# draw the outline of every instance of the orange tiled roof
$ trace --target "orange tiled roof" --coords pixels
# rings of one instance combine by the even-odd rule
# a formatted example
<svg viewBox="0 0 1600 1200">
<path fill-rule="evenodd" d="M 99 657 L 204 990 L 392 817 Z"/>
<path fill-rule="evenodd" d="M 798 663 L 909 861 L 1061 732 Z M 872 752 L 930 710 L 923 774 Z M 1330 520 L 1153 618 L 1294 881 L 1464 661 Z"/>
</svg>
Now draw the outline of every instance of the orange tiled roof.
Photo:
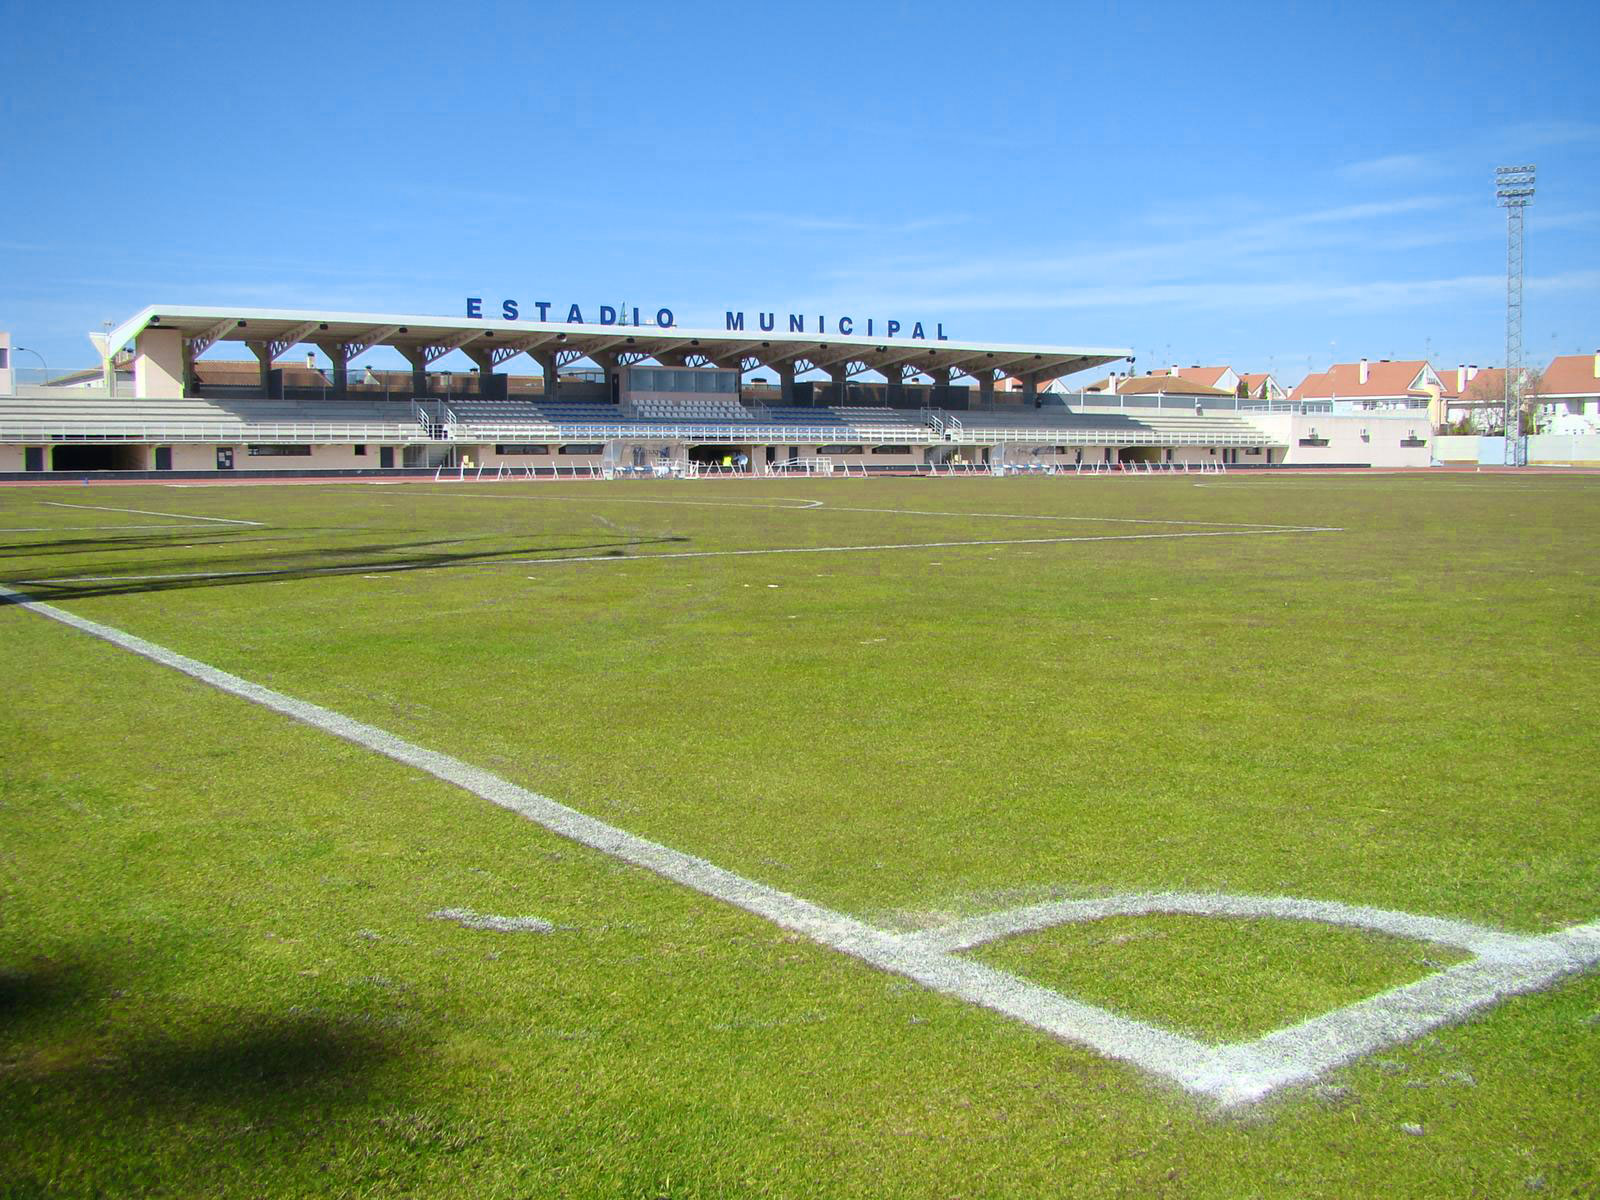
<svg viewBox="0 0 1600 1200">
<path fill-rule="evenodd" d="M 1324 373 L 1307 376 L 1295 390 L 1295 399 L 1404 397 L 1421 393 L 1422 389 L 1410 386 L 1419 374 L 1431 367 L 1423 360 L 1370 361 L 1366 384 L 1360 381 L 1360 363 L 1336 363 Z"/>
<path fill-rule="evenodd" d="M 1219 386 L 1218 382 L 1231 368 L 1227 366 L 1191 366 L 1177 368 L 1176 377 L 1213 389 Z M 1170 368 L 1163 368 L 1155 374 L 1173 378 Z"/>
<path fill-rule="evenodd" d="M 1576 395 L 1591 396 L 1600 395 L 1600 375 L 1596 372 L 1597 355 L 1569 355 L 1556 357 L 1543 372 L 1538 391 L 1540 395 Z"/>
<path fill-rule="evenodd" d="M 1181 377 L 1175 378 L 1169 375 L 1151 375 L 1118 380 L 1117 394 L 1144 395 L 1162 394 L 1184 396 L 1232 396 L 1232 391 L 1203 385 Z M 1085 390 L 1100 390 L 1109 383 L 1102 379 Z"/>
</svg>

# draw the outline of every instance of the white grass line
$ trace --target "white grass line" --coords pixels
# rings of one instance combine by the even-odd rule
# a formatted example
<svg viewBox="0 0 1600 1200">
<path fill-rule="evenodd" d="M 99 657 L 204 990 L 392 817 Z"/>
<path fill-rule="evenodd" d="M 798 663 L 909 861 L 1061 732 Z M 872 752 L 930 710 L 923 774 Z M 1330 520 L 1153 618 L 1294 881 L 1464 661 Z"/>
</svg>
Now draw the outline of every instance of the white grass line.
<svg viewBox="0 0 1600 1200">
<path fill-rule="evenodd" d="M 1252 1102 L 1285 1085 L 1304 1083 L 1369 1053 L 1410 1040 L 1443 1025 L 1458 1022 L 1513 995 L 1545 989 L 1564 977 L 1600 966 L 1600 921 L 1540 936 L 1514 935 L 1467 922 L 1323 900 L 1169 892 L 1124 894 L 1100 899 L 1053 901 L 962 920 L 937 929 L 907 935 L 907 942 L 932 953 L 956 953 L 1011 936 L 1107 917 L 1176 914 L 1224 918 L 1303 920 L 1363 929 L 1392 936 L 1453 946 L 1475 954 L 1472 960 L 1250 1041 L 1205 1048 L 1203 1054 L 1185 1063 L 1179 1083 L 1228 1105 Z"/>
<path fill-rule="evenodd" d="M 432 489 L 417 494 L 425 498 L 522 502 L 531 501 L 554 502 L 595 502 L 724 508 L 733 507 L 790 510 L 805 510 L 827 507 L 824 501 L 779 498 L 772 502 L 694 500 L 595 495 L 591 493 L 582 495 L 564 494 L 493 494 Z"/>
<path fill-rule="evenodd" d="M 1000 938 L 1109 917 L 1159 914 L 1310 921 L 1364 929 L 1397 937 L 1452 946 L 1478 955 L 1513 952 L 1525 939 L 1465 922 L 1329 901 L 1276 897 L 1230 896 L 1211 893 L 1129 893 L 1101 899 L 1052 901 L 967 919 L 940 928 L 908 935 L 921 945 L 946 952 L 964 951 Z"/>
<path fill-rule="evenodd" d="M 46 505 L 76 509 L 125 513 L 174 518 L 189 521 L 263 527 L 266 523 L 257 521 L 213 517 L 190 514 L 179 514 L 105 506 L 78 504 L 66 502 L 40 501 Z"/>
<path fill-rule="evenodd" d="M 797 500 L 768 503 L 733 501 L 706 501 L 631 497 L 559 494 L 530 496 L 433 491 L 421 494 L 437 498 L 510 501 L 537 500 L 552 502 L 587 502 L 596 500 L 617 503 L 700 506 L 717 508 L 734 507 L 898 515 L 1034 521 L 1064 521 L 1103 524 L 1127 524 L 1285 531 L 1327 531 L 1320 527 L 1202 520 L 1110 517 L 1078 515 L 1004 513 L 901 509 L 836 505 L 820 500 L 801 501 Z"/>
<path fill-rule="evenodd" d="M 584 563 L 635 563 L 663 560 L 802 554 L 830 554 L 856 552 L 881 552 L 940 548 L 979 547 L 1184 539 L 1191 538 L 1255 536 L 1344 532 L 1337 527 L 1293 527 L 1162 533 L 1065 536 L 1044 538 L 996 539 L 811 547 L 776 547 L 728 550 L 671 552 L 634 555 L 624 554 L 536 558 L 499 558 L 469 563 L 445 564 L 406 562 L 356 567 L 290 568 L 240 571 L 126 575 L 92 575 L 26 579 L 18 582 L 39 585 L 83 583 L 151 582 L 219 578 L 336 575 L 364 572 L 544 566 Z"/>
<path fill-rule="evenodd" d="M 73 533 L 93 531 L 139 531 L 169 529 L 194 529 L 200 527 L 186 522 L 174 524 L 110 525 L 37 527 L 8 527 L 0 528 L 0 533 Z M 40 543 L 41 547 L 48 543 Z"/>
<path fill-rule="evenodd" d="M 1254 523 L 1178 519 L 1134 518 L 1076 515 L 1047 515 L 1004 513 L 915 510 L 827 505 L 828 511 L 945 517 L 967 517 L 975 519 L 999 519 L 1041 521 L 1065 521 L 1095 523 L 1185 526 L 1263 530 L 1300 531 L 1325 531 L 1318 527 Z"/>
<path fill-rule="evenodd" d="M 1541 937 L 1498 936 L 1509 943 L 1464 965 L 1249 1043 L 1218 1047 L 1078 1001 L 935 946 L 926 935 L 898 935 L 730 872 L 709 862 L 627 832 L 490 773 L 329 709 L 277 692 L 107 625 L 79 617 L 0 585 L 0 599 L 89 634 L 212 686 L 425 772 L 528 819 L 562 836 L 756 915 L 871 965 L 1151 1072 L 1225 1106 L 1252 1102 L 1287 1084 L 1305 1082 L 1360 1055 L 1466 1016 L 1513 993 L 1535 990 L 1600 962 L 1600 922 Z M 1263 915 L 1324 919 L 1344 915 L 1352 925 L 1374 920 L 1394 929 L 1408 915 L 1308 901 L 1153 894 L 1093 903 L 1112 906 L 1188 904 L 1233 917 L 1257 905 Z M 996 928 L 1039 928 L 1044 906 L 1032 906 L 1026 919 L 1000 913 Z M 1473 938 L 1494 932 L 1452 922 L 1430 922 Z M 1063 901 L 1064 919 L 1083 919 L 1081 907 Z"/>
<path fill-rule="evenodd" d="M 610 555 L 520 560 L 498 560 L 495 565 L 551 565 L 598 562 L 627 563 L 656 560 L 800 554 L 818 554 L 860 552 L 880 552 L 937 548 L 979 547 L 1184 539 L 1189 538 L 1250 536 L 1345 532 L 1341 527 L 1293 527 L 1165 533 L 1094 535 L 1006 539 L 980 539 L 840 546 L 760 548 L 739 550 L 693 551 L 614 556 Z"/>
<path fill-rule="evenodd" d="M 899 936 L 738 875 L 693 856 L 633 835 L 445 754 L 425 748 L 334 711 L 269 689 L 115 628 L 80 617 L 0 585 L 0 598 L 178 671 L 207 684 L 399 761 L 534 821 L 550 831 L 742 909 L 879 968 L 911 978 L 931 988 L 1011 1016 L 1036 1027 L 1171 1077 L 1181 1063 L 1204 1050 L 1198 1043 L 1083 1004 L 984 965 L 907 946 Z"/>
</svg>

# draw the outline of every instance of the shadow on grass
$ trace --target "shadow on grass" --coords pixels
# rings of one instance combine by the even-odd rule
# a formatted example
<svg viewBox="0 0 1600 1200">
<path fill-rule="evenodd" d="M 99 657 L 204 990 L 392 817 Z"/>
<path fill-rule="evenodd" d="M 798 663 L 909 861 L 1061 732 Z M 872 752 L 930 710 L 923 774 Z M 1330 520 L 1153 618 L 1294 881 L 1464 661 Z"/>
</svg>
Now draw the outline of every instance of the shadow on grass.
<svg viewBox="0 0 1600 1200">
<path fill-rule="evenodd" d="M 131 1046 L 106 1069 L 94 1068 L 100 1084 L 121 1092 L 137 1102 L 249 1108 L 303 1103 L 314 1095 L 323 1102 L 344 1093 L 356 1097 L 365 1093 L 365 1083 L 378 1067 L 402 1052 L 399 1036 L 374 1023 L 319 1015 L 258 1016 L 245 1014 L 182 1036 L 164 1035 Z"/>
<path fill-rule="evenodd" d="M 64 538 L 0 545 L 0 557 L 39 557 L 57 555 L 118 552 L 167 547 L 177 543 L 187 545 L 223 543 L 237 539 L 249 531 L 234 529 L 211 531 L 181 531 L 177 533 Z"/>
<path fill-rule="evenodd" d="M 0 1179 L 0 1195 L 141 1194 L 152 1192 L 179 1195 L 264 1194 L 265 1180 L 300 1171 L 296 1164 L 336 1159 L 355 1142 L 367 1154 L 388 1157 L 389 1133 L 374 1125 L 373 1112 L 393 1111 L 408 1095 L 404 1066 L 419 1053 L 425 1034 L 387 1026 L 361 1014 L 269 1014 L 233 1011 L 188 1018 L 183 1027 L 87 1038 L 0 1040 Z M 151 1024 L 173 1021 L 170 1011 L 150 1013 Z"/>
<path fill-rule="evenodd" d="M 82 964 L 74 960 L 38 958 L 25 967 L 16 968 L 0 967 L 0 1038 L 12 1038 L 20 1026 L 84 1004 L 92 996 L 96 981 L 90 971 Z"/>
<path fill-rule="evenodd" d="M 458 552 L 426 551 L 425 547 L 441 545 L 441 540 L 313 549 L 290 554 L 287 558 L 310 560 L 284 566 L 285 556 L 239 554 L 229 556 L 140 563 L 135 566 L 97 570 L 80 577 L 7 579 L 5 583 L 40 601 L 66 601 L 90 597 L 138 594 L 280 582 L 353 574 L 394 573 L 493 565 L 500 561 L 534 558 L 558 559 L 579 554 L 625 555 L 629 549 L 643 546 L 688 543 L 686 536 L 674 535 L 650 538 L 627 538 L 573 545 L 527 546 Z M 461 539 L 448 539 L 442 544 L 459 544 Z M 405 555 L 396 562 L 392 555 Z"/>
</svg>

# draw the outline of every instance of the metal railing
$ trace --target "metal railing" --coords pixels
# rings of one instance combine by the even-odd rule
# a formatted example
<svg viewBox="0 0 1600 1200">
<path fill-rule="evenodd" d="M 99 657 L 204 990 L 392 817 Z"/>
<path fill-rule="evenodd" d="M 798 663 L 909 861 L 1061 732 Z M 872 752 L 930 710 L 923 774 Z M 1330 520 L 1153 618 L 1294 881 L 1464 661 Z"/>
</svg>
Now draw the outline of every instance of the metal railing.
<svg viewBox="0 0 1600 1200">
<path fill-rule="evenodd" d="M 1251 430 L 1115 430 L 1038 428 L 947 430 L 942 438 L 930 430 L 799 426 L 653 425 L 627 424 L 539 426 L 485 426 L 460 423 L 428 429 L 425 425 L 294 423 L 259 425 L 170 422 L 132 423 L 100 422 L 64 423 L 0 423 L 0 443 L 125 441 L 238 443 L 435 442 L 602 442 L 621 439 L 713 442 L 751 441 L 836 443 L 843 439 L 871 444 L 938 442 L 949 445 L 1024 443 L 1067 445 L 1186 446 L 1190 445 L 1263 446 L 1276 444 L 1268 433 Z"/>
<path fill-rule="evenodd" d="M 1254 414 L 1274 414 L 1278 413 L 1296 415 L 1319 414 L 1330 414 L 1334 411 L 1332 402 L 1327 400 L 1294 402 L 1284 400 L 1280 401 L 1263 401 L 1241 402 L 1237 411 Z"/>
<path fill-rule="evenodd" d="M 69 422 L 0 422 L 0 443 L 53 442 L 111 442 L 122 441 L 244 443 L 254 442 L 309 443 L 424 440 L 417 425 L 384 423 L 376 424 L 288 423 L 251 425 L 214 422 L 135 422 L 93 421 Z"/>
</svg>

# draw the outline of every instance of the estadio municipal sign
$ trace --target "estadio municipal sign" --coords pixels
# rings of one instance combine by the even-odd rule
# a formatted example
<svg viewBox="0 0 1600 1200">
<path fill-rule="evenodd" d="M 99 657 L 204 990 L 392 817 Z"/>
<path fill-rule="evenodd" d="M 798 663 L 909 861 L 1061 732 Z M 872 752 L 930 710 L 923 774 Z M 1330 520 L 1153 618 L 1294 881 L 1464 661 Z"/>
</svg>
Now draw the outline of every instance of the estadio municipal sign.
<svg viewBox="0 0 1600 1200">
<path fill-rule="evenodd" d="M 948 340 L 941 321 L 932 323 L 934 333 L 930 339 L 922 321 L 911 322 L 909 328 L 899 319 L 866 318 L 864 322 L 847 315 L 830 319 L 824 315 L 786 313 L 786 323 L 780 323 L 777 311 L 756 312 L 754 321 L 748 321 L 746 312 L 727 310 L 725 314 L 725 330 L 731 332 L 747 331 L 852 335 L 892 339 L 903 336 L 914 340 Z M 549 301 L 535 301 L 525 307 L 517 298 L 500 301 L 499 318 L 509 321 L 531 319 L 546 323 L 563 320 L 561 316 L 551 317 L 552 310 L 559 314 L 562 307 Z M 600 305 L 593 309 L 599 325 L 638 326 L 642 324 L 640 307 Z M 471 319 L 494 319 L 485 316 L 484 299 L 469 296 L 466 300 L 466 316 Z M 671 308 L 661 307 L 654 313 L 654 326 L 668 330 L 676 325 Z M 566 306 L 565 323 L 587 324 L 584 311 L 578 302 Z"/>
</svg>

